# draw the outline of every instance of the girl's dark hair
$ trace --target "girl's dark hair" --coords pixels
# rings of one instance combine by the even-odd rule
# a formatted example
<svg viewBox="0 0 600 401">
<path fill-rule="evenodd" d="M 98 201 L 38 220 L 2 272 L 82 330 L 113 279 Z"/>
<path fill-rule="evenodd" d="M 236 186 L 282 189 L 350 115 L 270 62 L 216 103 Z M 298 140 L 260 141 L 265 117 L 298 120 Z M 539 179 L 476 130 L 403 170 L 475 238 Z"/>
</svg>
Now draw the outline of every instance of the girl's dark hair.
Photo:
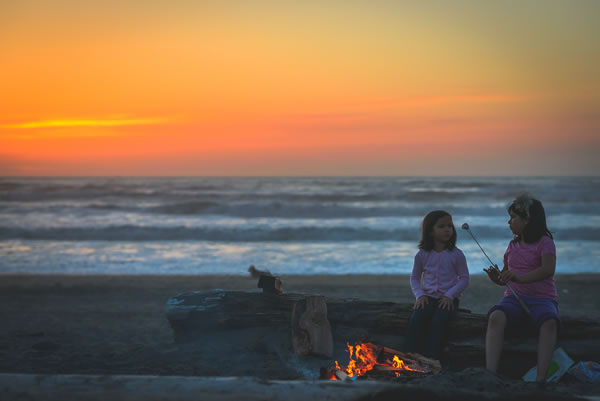
<svg viewBox="0 0 600 401">
<path fill-rule="evenodd" d="M 545 211 L 542 203 L 538 200 L 529 196 L 528 194 L 522 194 L 515 199 L 508 207 L 508 213 L 512 212 L 524 219 L 528 220 L 523 231 L 522 236 L 525 243 L 534 243 L 540 240 L 543 236 L 548 235 L 551 239 L 553 238 L 552 234 L 547 227 Z M 515 237 L 515 241 L 521 241 L 521 235 Z"/>
<path fill-rule="evenodd" d="M 419 249 L 422 249 L 426 251 L 431 251 L 434 247 L 434 241 L 432 233 L 434 226 L 439 219 L 448 216 L 452 217 L 448 212 L 441 210 L 435 210 L 430 212 L 424 217 L 421 228 L 421 238 L 418 245 Z M 453 225 L 453 233 L 447 244 L 447 249 L 451 250 L 455 247 L 457 238 L 456 230 Z"/>
</svg>

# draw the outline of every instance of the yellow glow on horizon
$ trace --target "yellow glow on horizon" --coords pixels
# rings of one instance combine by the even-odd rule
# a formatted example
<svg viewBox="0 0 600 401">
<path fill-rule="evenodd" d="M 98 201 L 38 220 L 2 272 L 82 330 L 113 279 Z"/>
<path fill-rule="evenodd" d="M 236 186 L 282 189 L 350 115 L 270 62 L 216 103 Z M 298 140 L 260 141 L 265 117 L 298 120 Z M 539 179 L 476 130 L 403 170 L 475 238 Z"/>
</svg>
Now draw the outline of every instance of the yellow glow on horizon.
<svg viewBox="0 0 600 401">
<path fill-rule="evenodd" d="M 106 119 L 102 120 L 84 119 L 63 119 L 39 121 L 1 125 L 3 128 L 16 129 L 52 128 L 75 127 L 115 127 L 122 126 L 145 125 L 151 125 L 164 123 L 167 120 L 156 118 L 148 118 L 144 119 Z"/>
</svg>

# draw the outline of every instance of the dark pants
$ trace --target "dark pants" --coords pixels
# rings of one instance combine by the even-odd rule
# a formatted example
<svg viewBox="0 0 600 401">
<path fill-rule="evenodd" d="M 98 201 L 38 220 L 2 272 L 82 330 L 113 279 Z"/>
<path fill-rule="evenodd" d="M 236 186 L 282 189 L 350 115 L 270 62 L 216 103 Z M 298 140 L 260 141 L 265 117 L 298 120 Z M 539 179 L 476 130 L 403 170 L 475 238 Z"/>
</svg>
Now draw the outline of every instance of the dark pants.
<svg viewBox="0 0 600 401">
<path fill-rule="evenodd" d="M 439 359 L 441 349 L 441 345 L 446 331 L 447 323 L 451 318 L 455 316 L 459 304 L 458 299 L 454 299 L 454 310 L 440 309 L 437 304 L 439 299 L 428 297 L 429 301 L 423 308 L 413 311 L 406 331 L 404 347 L 404 352 L 416 352 L 428 357 Z"/>
</svg>

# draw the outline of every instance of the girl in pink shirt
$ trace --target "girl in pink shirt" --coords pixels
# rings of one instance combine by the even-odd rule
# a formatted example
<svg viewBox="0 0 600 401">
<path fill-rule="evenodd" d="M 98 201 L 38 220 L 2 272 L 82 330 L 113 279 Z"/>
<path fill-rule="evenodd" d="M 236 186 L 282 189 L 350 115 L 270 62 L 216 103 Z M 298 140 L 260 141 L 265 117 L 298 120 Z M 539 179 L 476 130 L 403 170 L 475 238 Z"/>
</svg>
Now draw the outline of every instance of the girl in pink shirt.
<svg viewBox="0 0 600 401">
<path fill-rule="evenodd" d="M 488 324 L 486 336 L 486 367 L 496 373 L 503 344 L 505 327 L 532 323 L 538 330 L 537 382 L 545 381 L 556 342 L 560 320 L 558 312 L 557 293 L 554 278 L 556 259 L 556 251 L 552 236 L 546 225 L 545 211 L 541 202 L 527 195 L 521 195 L 512 202 L 508 209 L 510 217 L 508 224 L 515 237 L 510 242 L 504 256 L 504 266 L 500 274 L 492 268 L 484 269 L 494 283 L 502 286 L 509 282 L 512 288 L 525 304 L 528 311 L 523 308 L 511 292 L 507 289 L 502 300 L 488 311 Z"/>
<path fill-rule="evenodd" d="M 438 360 L 447 322 L 458 308 L 459 298 L 468 285 L 469 281 L 469 273 L 465 257 L 461 250 L 455 246 L 457 234 L 450 214 L 444 211 L 436 210 L 427 214 L 422 223 L 422 237 L 419 243 L 420 251 L 416 254 L 410 281 L 411 287 L 416 299 L 406 332 L 404 348 L 406 352 L 417 352 Z"/>
</svg>

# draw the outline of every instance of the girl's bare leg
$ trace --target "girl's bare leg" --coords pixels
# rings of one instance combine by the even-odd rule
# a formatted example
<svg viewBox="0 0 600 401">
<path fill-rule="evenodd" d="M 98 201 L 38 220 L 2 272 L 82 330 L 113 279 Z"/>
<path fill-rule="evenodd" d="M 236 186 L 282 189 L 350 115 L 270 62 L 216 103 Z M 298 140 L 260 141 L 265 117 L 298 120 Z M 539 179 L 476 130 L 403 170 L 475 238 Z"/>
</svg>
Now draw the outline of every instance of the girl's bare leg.
<svg viewBox="0 0 600 401">
<path fill-rule="evenodd" d="M 552 359 L 552 355 L 555 347 L 557 338 L 557 322 L 553 319 L 545 321 L 540 327 L 539 333 L 538 344 L 537 371 L 536 381 L 541 382 L 545 381 L 549 366 Z"/>
<path fill-rule="evenodd" d="M 496 310 L 491 313 L 488 322 L 486 337 L 486 368 L 494 373 L 497 371 L 504 340 L 504 332 L 507 322 L 505 313 L 501 310 Z"/>
</svg>

